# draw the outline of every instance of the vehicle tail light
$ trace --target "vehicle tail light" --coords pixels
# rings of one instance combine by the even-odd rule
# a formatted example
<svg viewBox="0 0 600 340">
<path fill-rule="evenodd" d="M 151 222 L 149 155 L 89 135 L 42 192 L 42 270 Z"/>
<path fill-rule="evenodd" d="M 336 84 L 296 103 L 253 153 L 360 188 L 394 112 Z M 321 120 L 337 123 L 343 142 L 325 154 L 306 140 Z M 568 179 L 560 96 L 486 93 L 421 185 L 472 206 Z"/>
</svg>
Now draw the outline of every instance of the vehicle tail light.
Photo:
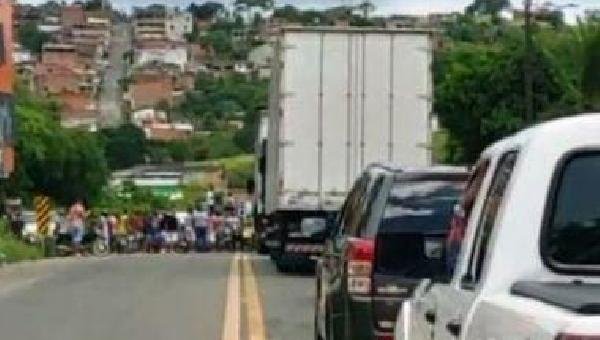
<svg viewBox="0 0 600 340">
<path fill-rule="evenodd" d="M 387 334 L 383 335 L 377 335 L 376 339 L 379 340 L 393 340 L 394 338 L 395 337 L 391 334 Z"/>
<path fill-rule="evenodd" d="M 366 295 L 371 293 L 373 264 L 374 258 L 374 240 L 370 239 L 351 238 L 349 242 L 347 257 L 348 259 L 348 276 L 347 280 L 348 292 L 351 294 L 355 294 Z"/>
<path fill-rule="evenodd" d="M 555 338 L 555 340 L 600 340 L 600 334 L 595 335 L 587 334 L 583 334 L 563 333 L 559 333 Z"/>
</svg>

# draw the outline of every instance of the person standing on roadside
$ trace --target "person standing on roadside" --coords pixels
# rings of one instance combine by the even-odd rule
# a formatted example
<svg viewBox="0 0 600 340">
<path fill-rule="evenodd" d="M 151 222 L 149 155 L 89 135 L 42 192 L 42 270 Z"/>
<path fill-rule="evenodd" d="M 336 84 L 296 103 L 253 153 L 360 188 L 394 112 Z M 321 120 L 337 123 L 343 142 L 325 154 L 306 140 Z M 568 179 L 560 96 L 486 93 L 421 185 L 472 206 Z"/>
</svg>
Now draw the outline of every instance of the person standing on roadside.
<svg viewBox="0 0 600 340">
<path fill-rule="evenodd" d="M 207 249 L 208 217 L 206 213 L 197 209 L 195 209 L 193 213 L 193 223 L 196 236 L 197 249 L 202 251 Z"/>
<path fill-rule="evenodd" d="M 161 217 L 155 210 L 150 218 L 149 229 L 146 236 L 146 245 L 147 243 L 146 250 L 148 252 L 159 252 L 162 246 L 161 223 Z"/>
<path fill-rule="evenodd" d="M 108 220 L 107 218 L 108 223 L 108 227 L 109 241 L 110 241 L 109 245 L 112 249 L 113 248 L 115 244 L 115 236 L 117 232 L 118 219 L 117 218 L 115 213 L 112 213 L 108 215 Z"/>
<path fill-rule="evenodd" d="M 183 230 L 184 239 L 186 244 L 187 251 L 194 250 L 197 248 L 195 247 L 196 241 L 196 235 L 194 225 L 194 210 L 190 207 L 187 212 L 187 215 L 184 217 Z"/>
<path fill-rule="evenodd" d="M 211 248 L 216 245 L 217 238 L 217 234 L 220 228 L 220 221 L 221 221 L 215 208 L 212 204 L 209 208 L 208 219 L 208 232 L 207 236 L 208 246 Z"/>
<path fill-rule="evenodd" d="M 100 227 L 101 237 L 103 238 L 105 246 L 110 249 L 110 233 L 109 220 L 108 213 L 106 212 L 102 212 L 100 218 Z"/>
<path fill-rule="evenodd" d="M 68 219 L 70 226 L 73 248 L 75 254 L 79 256 L 83 255 L 81 245 L 85 231 L 85 226 L 86 208 L 81 200 L 77 200 L 71 207 L 69 211 Z"/>
</svg>

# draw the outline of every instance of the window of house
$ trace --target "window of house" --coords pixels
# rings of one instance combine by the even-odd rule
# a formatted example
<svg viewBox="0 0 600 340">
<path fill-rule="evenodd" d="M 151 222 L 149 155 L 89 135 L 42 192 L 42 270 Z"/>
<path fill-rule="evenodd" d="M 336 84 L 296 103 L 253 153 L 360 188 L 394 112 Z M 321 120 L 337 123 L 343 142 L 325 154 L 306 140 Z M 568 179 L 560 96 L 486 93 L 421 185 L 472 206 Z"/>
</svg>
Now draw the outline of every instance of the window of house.
<svg viewBox="0 0 600 340">
<path fill-rule="evenodd" d="M 6 54 L 4 36 L 4 28 L 2 23 L 0 21 L 0 65 L 3 65 L 6 61 Z"/>
</svg>

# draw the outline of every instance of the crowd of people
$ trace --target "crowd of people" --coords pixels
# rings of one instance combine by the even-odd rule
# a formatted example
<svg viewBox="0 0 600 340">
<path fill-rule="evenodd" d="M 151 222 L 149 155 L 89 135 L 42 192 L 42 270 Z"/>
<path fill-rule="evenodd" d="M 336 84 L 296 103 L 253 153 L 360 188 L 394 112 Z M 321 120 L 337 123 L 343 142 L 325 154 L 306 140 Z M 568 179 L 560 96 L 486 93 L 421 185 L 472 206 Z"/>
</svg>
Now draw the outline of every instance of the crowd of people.
<svg viewBox="0 0 600 340">
<path fill-rule="evenodd" d="M 130 253 L 143 251 L 148 252 L 181 252 L 242 249 L 251 246 L 253 230 L 249 213 L 243 206 L 230 204 L 220 207 L 213 205 L 209 206 L 204 209 L 190 208 L 185 212 L 165 211 L 154 211 L 150 213 L 144 213 L 140 211 L 103 211 L 97 217 L 89 213 L 82 202 L 75 202 L 67 212 L 58 216 L 55 231 L 57 240 L 69 240 L 75 254 L 84 254 L 86 239 L 103 243 L 108 252 Z M 90 235 L 94 237 L 85 237 Z"/>
</svg>

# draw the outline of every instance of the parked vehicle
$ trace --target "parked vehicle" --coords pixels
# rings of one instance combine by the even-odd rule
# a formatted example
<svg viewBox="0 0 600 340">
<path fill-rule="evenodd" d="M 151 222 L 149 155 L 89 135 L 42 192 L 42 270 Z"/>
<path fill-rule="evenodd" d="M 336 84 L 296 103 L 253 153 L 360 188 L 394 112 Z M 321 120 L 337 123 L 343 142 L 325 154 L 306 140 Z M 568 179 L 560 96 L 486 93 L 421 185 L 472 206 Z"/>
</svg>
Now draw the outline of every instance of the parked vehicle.
<svg viewBox="0 0 600 340">
<path fill-rule="evenodd" d="M 376 166 L 368 169 L 357 181 L 347 198 L 339 218 L 337 227 L 327 240 L 324 253 L 317 266 L 315 327 L 316 339 L 362 340 L 391 338 L 398 309 L 401 302 L 410 297 L 423 278 L 438 277 L 447 277 L 444 253 L 444 245 L 450 219 L 468 176 L 466 169 L 436 167 L 419 170 L 404 171 Z"/>
<path fill-rule="evenodd" d="M 545 123 L 524 131 L 497 143 L 484 151 L 473 174 L 481 179 L 471 181 L 466 192 L 475 192 L 472 207 L 462 205 L 467 222 L 461 251 L 450 285 L 426 280 L 412 299 L 404 302 L 398 318 L 395 335 L 397 340 L 444 339 L 550 339 L 555 340 L 600 338 L 600 222 L 600 118 L 599 114 L 590 114 Z"/>
<path fill-rule="evenodd" d="M 255 149 L 256 160 L 255 164 L 254 187 L 254 223 L 256 235 L 256 241 L 257 251 L 261 254 L 269 254 L 269 248 L 275 248 L 273 244 L 269 245 L 269 239 L 272 239 L 269 229 L 269 222 L 266 215 L 265 208 L 266 180 L 267 139 L 268 137 L 268 126 L 269 122 L 268 117 L 261 117 L 256 140 Z"/>
<path fill-rule="evenodd" d="M 38 228 L 36 219 L 36 215 L 35 211 L 23 210 L 21 216 L 23 224 L 22 234 L 22 239 L 29 243 L 34 244 L 40 243 L 44 237 L 38 233 Z M 55 224 L 56 226 L 56 220 L 54 216 L 55 213 L 51 211 L 50 214 L 51 218 L 48 224 L 48 235 L 54 234 Z"/>
<path fill-rule="evenodd" d="M 101 236 L 92 228 L 86 228 L 81 244 L 81 249 L 84 253 L 96 256 L 105 256 L 110 254 L 110 250 L 105 239 Z M 76 251 L 72 241 L 72 234 L 57 234 L 55 243 L 56 253 L 59 256 L 67 256 L 74 255 Z"/>
<path fill-rule="evenodd" d="M 313 261 L 322 254 L 324 247 L 324 243 L 329 231 L 329 227 L 335 219 L 336 212 L 329 212 L 317 211 L 313 212 L 299 211 L 287 211 L 284 213 L 279 214 L 274 222 L 280 227 L 274 229 L 275 234 L 271 239 L 281 246 L 272 248 L 272 252 L 276 259 L 276 265 L 279 271 L 283 272 L 294 271 L 310 271 L 314 269 Z"/>
<path fill-rule="evenodd" d="M 264 175 L 264 192 L 260 195 L 264 209 L 261 221 L 266 220 L 270 225 L 263 236 L 267 237 L 266 244 L 277 262 L 288 251 L 285 233 L 296 233 L 298 221 L 337 212 L 353 182 L 370 163 L 387 162 L 405 167 L 423 167 L 431 164 L 430 153 L 432 77 L 431 71 L 432 45 L 430 33 L 425 31 L 389 30 L 365 28 L 337 28 L 286 27 L 276 36 L 273 74 L 271 84 Z M 303 260 L 309 264 L 313 263 L 307 253 Z"/>
</svg>

